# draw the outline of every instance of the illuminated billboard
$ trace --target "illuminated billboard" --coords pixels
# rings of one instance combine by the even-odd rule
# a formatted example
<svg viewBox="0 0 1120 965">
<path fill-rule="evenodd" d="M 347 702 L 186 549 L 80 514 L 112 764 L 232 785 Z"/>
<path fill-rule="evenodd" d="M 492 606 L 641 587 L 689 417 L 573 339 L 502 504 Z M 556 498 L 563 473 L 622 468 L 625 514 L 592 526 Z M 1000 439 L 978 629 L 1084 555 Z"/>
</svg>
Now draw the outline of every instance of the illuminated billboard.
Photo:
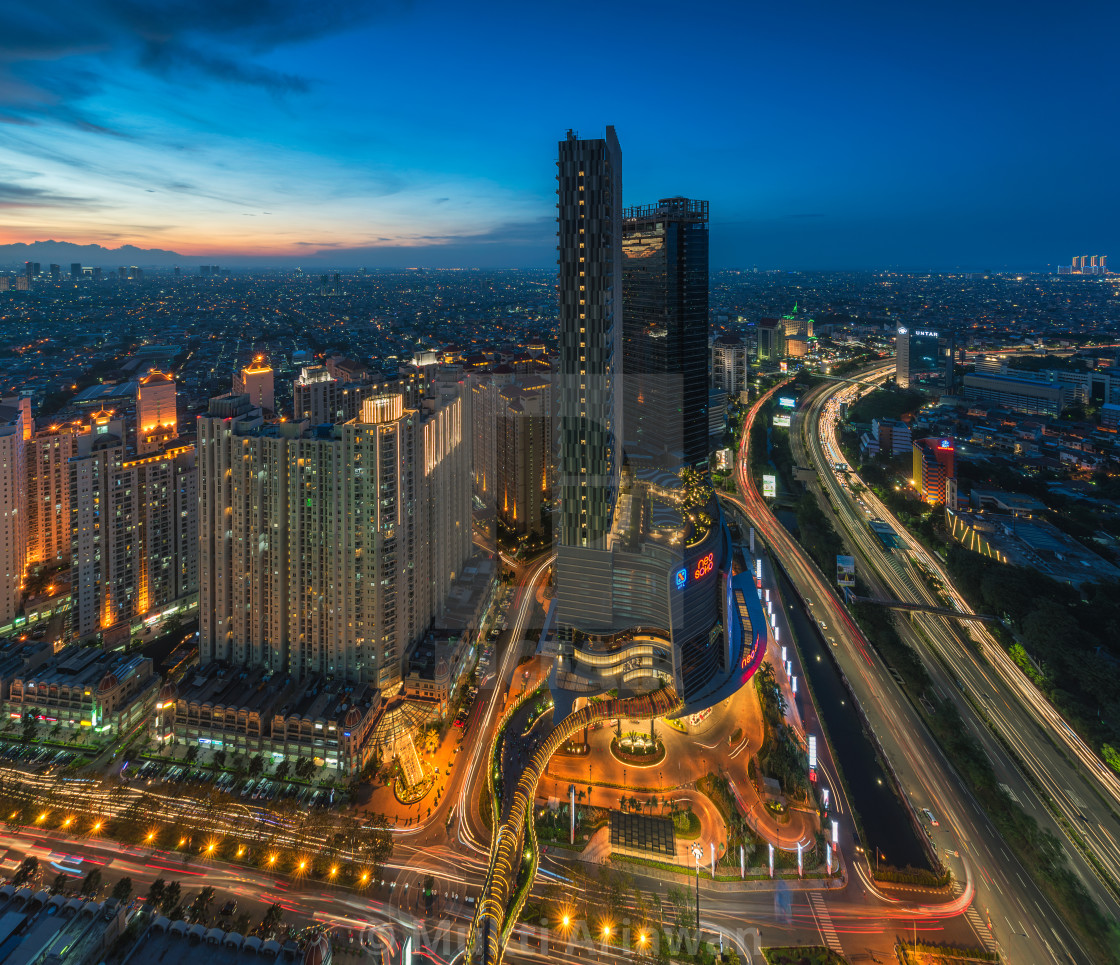
<svg viewBox="0 0 1120 965">
<path fill-rule="evenodd" d="M 836 560 L 836 581 L 838 586 L 843 587 L 853 587 L 855 584 L 855 561 L 854 557 L 837 555 Z"/>
<path fill-rule="evenodd" d="M 779 406 L 788 409 L 792 409 L 796 408 L 797 401 L 796 397 L 784 396 L 780 396 L 778 400 Z"/>
<path fill-rule="evenodd" d="M 773 425 L 776 427 L 783 427 L 788 428 L 791 424 L 791 417 L 789 413 L 778 413 L 773 416 Z"/>
<path fill-rule="evenodd" d="M 688 577 L 687 569 L 683 568 L 677 570 L 674 576 L 675 587 L 682 590 L 687 583 Z"/>
<path fill-rule="evenodd" d="M 764 497 L 772 498 L 776 497 L 776 476 L 767 474 L 762 477 L 763 484 L 762 493 Z"/>
</svg>

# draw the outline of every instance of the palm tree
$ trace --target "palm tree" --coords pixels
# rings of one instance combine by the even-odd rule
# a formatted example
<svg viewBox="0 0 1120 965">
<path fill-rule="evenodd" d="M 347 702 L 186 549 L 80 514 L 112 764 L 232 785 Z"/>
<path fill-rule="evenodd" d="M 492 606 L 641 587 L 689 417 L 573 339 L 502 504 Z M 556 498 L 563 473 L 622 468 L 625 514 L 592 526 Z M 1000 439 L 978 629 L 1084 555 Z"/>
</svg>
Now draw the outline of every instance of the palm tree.
<svg viewBox="0 0 1120 965">
<path fill-rule="evenodd" d="M 649 798 L 648 802 L 648 806 L 651 812 L 658 807 L 659 800 L 657 795 L 654 795 Z"/>
</svg>

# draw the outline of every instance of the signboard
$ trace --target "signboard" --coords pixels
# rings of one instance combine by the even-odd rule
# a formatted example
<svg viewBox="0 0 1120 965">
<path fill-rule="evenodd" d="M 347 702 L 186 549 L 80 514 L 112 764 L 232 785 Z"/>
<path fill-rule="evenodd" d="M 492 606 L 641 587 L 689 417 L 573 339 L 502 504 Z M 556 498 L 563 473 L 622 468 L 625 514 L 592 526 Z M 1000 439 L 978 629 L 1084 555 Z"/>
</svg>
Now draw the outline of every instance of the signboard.
<svg viewBox="0 0 1120 965">
<path fill-rule="evenodd" d="M 779 406 L 788 409 L 796 409 L 797 401 L 796 397 L 780 396 L 778 400 Z"/>
<path fill-rule="evenodd" d="M 791 424 L 791 417 L 789 413 L 778 413 L 773 416 L 773 425 L 776 427 L 783 427 L 788 428 Z"/>
<path fill-rule="evenodd" d="M 683 589 L 687 582 L 688 578 L 688 574 L 686 568 L 682 568 L 677 570 L 674 576 L 675 585 L 678 590 Z"/>
<path fill-rule="evenodd" d="M 714 570 L 714 551 L 700 558 L 697 562 L 693 575 L 693 579 L 700 579 L 710 573 Z"/>
<path fill-rule="evenodd" d="M 837 555 L 836 560 L 836 582 L 839 587 L 855 587 L 855 561 L 854 557 Z"/>
<path fill-rule="evenodd" d="M 808 748 L 809 766 L 812 771 L 817 767 L 816 743 L 816 739 L 815 735 L 808 735 Z"/>
<path fill-rule="evenodd" d="M 788 363 L 785 361 L 781 361 L 779 364 L 780 373 L 784 374 L 788 373 Z"/>
<path fill-rule="evenodd" d="M 776 497 L 776 477 L 773 475 L 762 475 L 763 485 L 762 493 L 764 497 L 772 498 Z"/>
</svg>

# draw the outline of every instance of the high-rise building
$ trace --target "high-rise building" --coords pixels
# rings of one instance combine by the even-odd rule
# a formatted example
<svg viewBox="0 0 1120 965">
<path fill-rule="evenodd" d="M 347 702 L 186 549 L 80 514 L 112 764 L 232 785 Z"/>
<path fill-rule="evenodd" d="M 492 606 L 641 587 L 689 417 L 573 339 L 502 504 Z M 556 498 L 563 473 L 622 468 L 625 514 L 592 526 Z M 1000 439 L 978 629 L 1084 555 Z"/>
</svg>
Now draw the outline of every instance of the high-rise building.
<svg viewBox="0 0 1120 965">
<path fill-rule="evenodd" d="M 75 453 L 76 436 L 90 431 L 90 426 L 76 422 L 54 424 L 37 430 L 26 443 L 27 485 L 28 565 L 46 565 L 69 560 L 71 549 L 70 511 L 70 461 Z"/>
<path fill-rule="evenodd" d="M 711 341 L 710 352 L 711 384 L 713 388 L 724 391 L 734 398 L 738 398 L 748 387 L 749 369 L 746 343 L 742 336 L 728 333 L 719 336 Z"/>
<path fill-rule="evenodd" d="M 119 281 L 126 281 L 128 277 L 128 271 L 126 267 L 120 266 L 117 270 L 117 276 Z"/>
<path fill-rule="evenodd" d="M 952 438 L 935 438 L 913 440 L 913 474 L 914 486 L 923 500 L 931 504 L 945 503 L 946 499 L 946 481 L 955 479 L 955 448 Z"/>
<path fill-rule="evenodd" d="M 200 489 L 201 661 L 264 667 L 298 677 L 326 675 L 374 684 L 386 693 L 400 685 L 404 655 L 440 611 L 451 583 L 471 554 L 469 446 L 460 398 L 427 399 L 422 410 L 406 408 L 404 394 L 397 392 L 366 398 L 360 417 L 339 426 L 268 422 L 244 394 L 216 398 L 198 422 Z"/>
<path fill-rule="evenodd" d="M 49 267 L 50 274 L 52 281 L 58 282 L 61 278 L 61 266 L 57 264 L 51 264 Z"/>
<path fill-rule="evenodd" d="M 194 445 L 184 445 L 136 455 L 128 448 L 125 422 L 103 410 L 93 414 L 90 432 L 75 436 L 75 455 L 70 459 L 71 625 L 74 639 L 87 639 L 193 595 L 198 589 L 198 498 Z"/>
<path fill-rule="evenodd" d="M 784 322 L 779 318 L 764 318 L 759 321 L 757 329 L 757 356 L 760 362 L 775 363 L 786 357 L 786 340 Z"/>
<path fill-rule="evenodd" d="M 625 209 L 623 216 L 623 282 L 622 391 L 624 399 L 623 427 L 626 459 L 643 465 L 671 470 L 706 463 L 708 455 L 708 202 L 676 197 L 661 200 L 656 204 Z"/>
<path fill-rule="evenodd" d="M 136 452 L 142 454 L 157 450 L 178 437 L 176 384 L 173 376 L 153 368 L 138 381 L 136 403 Z"/>
<path fill-rule="evenodd" d="M 27 561 L 27 532 L 26 451 L 28 408 L 17 399 L 0 399 L 0 582 L 0 624 L 10 624 L 13 618 L 19 613 Z"/>
<path fill-rule="evenodd" d="M 622 313 L 622 153 L 613 127 L 608 127 L 604 139 L 579 139 L 571 130 L 559 145 L 558 178 L 558 271 L 559 293 L 558 407 L 559 455 L 557 482 L 559 496 L 558 533 L 560 558 L 556 566 L 562 571 L 567 548 L 604 549 L 611 524 L 619 484 L 622 401 L 617 375 L 621 361 Z"/>
<path fill-rule="evenodd" d="M 699 709 L 726 697 L 753 673 L 762 655 L 754 636 L 745 655 L 743 633 L 723 629 L 722 613 L 730 613 L 730 538 L 706 472 L 676 463 L 677 472 L 641 459 L 622 467 L 626 381 L 621 379 L 622 281 L 621 152 L 612 127 L 603 139 L 583 140 L 570 133 L 558 146 L 559 361 L 555 383 L 558 441 L 555 595 L 549 620 L 555 623 L 556 682 L 561 690 L 586 693 L 589 689 L 632 688 L 671 681 L 689 704 Z M 699 340 L 702 387 L 706 390 L 706 319 Z M 663 294 L 666 286 L 650 283 L 646 291 Z M 666 265 L 674 256 L 674 247 L 664 244 Z"/>
<path fill-rule="evenodd" d="M 233 394 L 243 394 L 249 396 L 251 404 L 269 414 L 275 413 L 274 373 L 262 355 L 258 355 L 251 364 L 234 376 Z"/>
<path fill-rule="evenodd" d="M 497 520 L 510 534 L 521 535 L 544 532 L 543 506 L 550 493 L 552 480 L 552 439 L 551 380 L 526 377 L 505 385 L 499 392 L 500 406 L 495 424 L 496 500 Z"/>
<path fill-rule="evenodd" d="M 922 375 L 941 374 L 945 371 L 945 360 L 943 354 L 943 341 L 939 332 L 928 330 L 912 330 L 905 326 L 899 326 L 896 335 L 896 384 L 902 388 L 908 388 L 917 382 Z"/>
<path fill-rule="evenodd" d="M 83 271 L 81 263 L 72 263 L 70 267 L 70 273 L 71 279 L 76 281 L 82 279 Z"/>
<path fill-rule="evenodd" d="M 31 277 L 27 275 L 20 275 L 17 279 L 17 283 L 16 287 L 18 291 L 29 291 L 31 288 Z"/>
</svg>

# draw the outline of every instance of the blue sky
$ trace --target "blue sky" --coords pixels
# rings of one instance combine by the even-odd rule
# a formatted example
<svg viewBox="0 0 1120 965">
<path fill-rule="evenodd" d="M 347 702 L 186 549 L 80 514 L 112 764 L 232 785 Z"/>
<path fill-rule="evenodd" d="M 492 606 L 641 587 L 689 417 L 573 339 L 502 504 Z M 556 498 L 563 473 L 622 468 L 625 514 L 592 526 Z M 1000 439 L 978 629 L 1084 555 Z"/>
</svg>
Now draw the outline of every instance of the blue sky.
<svg viewBox="0 0 1120 965">
<path fill-rule="evenodd" d="M 554 156 L 567 127 L 593 137 L 614 123 L 623 146 L 626 204 L 683 193 L 711 201 L 713 267 L 866 268 L 1043 268 L 1080 253 L 1112 252 L 1120 221 L 1114 173 L 1120 168 L 1115 37 L 1120 18 L 1117 5 L 965 4 L 631 4 L 388 2 L 339 5 L 202 0 L 159 3 L 65 0 L 40 9 L 10 4 L 0 45 L 0 242 L 49 239 L 135 245 L 265 264 L 543 266 L 553 264 Z"/>
</svg>

